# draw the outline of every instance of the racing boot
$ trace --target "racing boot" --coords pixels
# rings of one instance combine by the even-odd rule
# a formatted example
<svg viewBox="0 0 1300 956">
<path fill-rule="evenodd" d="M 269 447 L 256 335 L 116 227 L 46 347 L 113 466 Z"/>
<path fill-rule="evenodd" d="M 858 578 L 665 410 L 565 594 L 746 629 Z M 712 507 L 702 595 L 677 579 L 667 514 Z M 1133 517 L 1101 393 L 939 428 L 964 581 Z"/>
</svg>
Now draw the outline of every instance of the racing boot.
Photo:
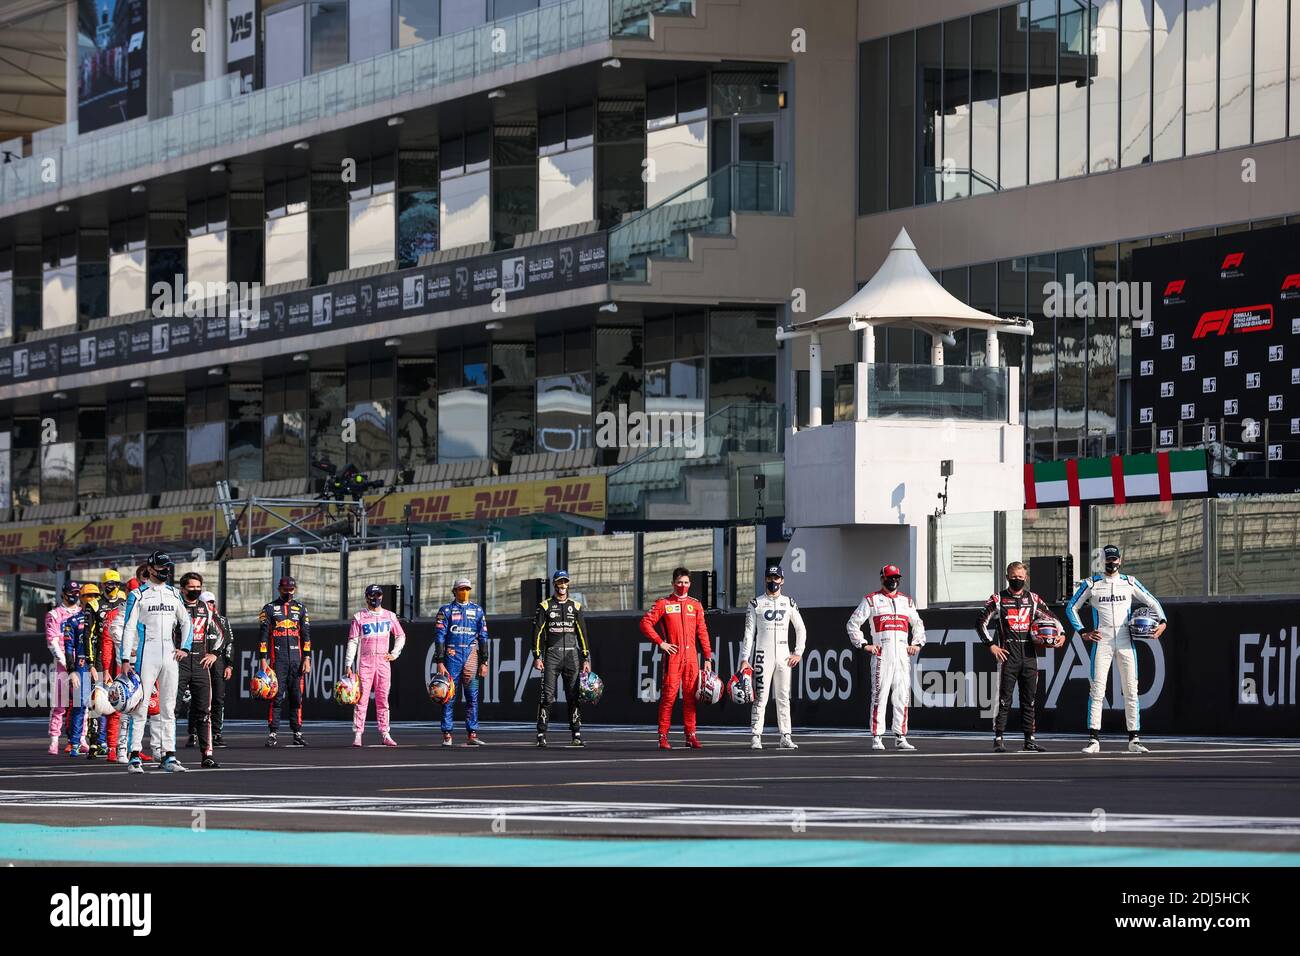
<svg viewBox="0 0 1300 956">
<path fill-rule="evenodd" d="M 442 739 L 442 746 L 447 747 L 452 747 L 454 744 L 452 732 L 443 732 Z"/>
<path fill-rule="evenodd" d="M 875 751 L 882 751 L 886 749 L 882 739 L 880 736 L 874 736 L 872 742 L 871 749 Z"/>
<path fill-rule="evenodd" d="M 1129 740 L 1127 750 L 1131 753 L 1149 753 L 1149 749 L 1144 746 L 1136 734 L 1131 734 Z"/>
<path fill-rule="evenodd" d="M 182 765 L 172 752 L 164 756 L 161 767 L 164 772 L 187 772 L 187 768 Z"/>
<path fill-rule="evenodd" d="M 993 746 L 993 751 L 996 753 L 1006 753 L 1007 751 L 1002 737 L 996 735 Z"/>
<path fill-rule="evenodd" d="M 762 750 L 761 735 L 751 735 L 751 739 L 750 750 Z"/>
<path fill-rule="evenodd" d="M 302 733 L 299 730 L 298 732 L 294 732 L 291 746 L 298 747 L 306 747 L 307 745 Z"/>
<path fill-rule="evenodd" d="M 660 734 L 658 740 L 658 749 L 663 750 L 671 750 L 672 748 L 667 735 L 665 734 Z"/>
<path fill-rule="evenodd" d="M 896 750 L 907 751 L 914 751 L 916 748 L 907 741 L 905 737 L 899 736 L 896 740 L 895 746 Z"/>
<path fill-rule="evenodd" d="M 790 734 L 783 734 L 780 739 L 780 748 L 789 750 L 798 749 L 798 745 L 793 740 Z"/>
<path fill-rule="evenodd" d="M 580 732 L 574 732 L 571 739 L 570 747 L 585 748 L 585 742 L 584 742 Z"/>
<path fill-rule="evenodd" d="M 276 747 L 278 743 L 277 733 L 271 730 L 268 735 L 265 745 L 266 747 L 271 748 Z"/>
<path fill-rule="evenodd" d="M 536 747 L 540 749 L 546 749 L 548 745 L 546 737 L 544 733 L 538 733 L 536 739 Z"/>
<path fill-rule="evenodd" d="M 384 746 L 393 747 L 397 746 L 397 742 L 387 733 L 383 733 L 381 736 L 381 741 Z"/>
<path fill-rule="evenodd" d="M 1089 744 L 1082 749 L 1082 752 L 1086 754 L 1096 754 L 1100 752 L 1099 738 L 1096 734 L 1092 734 Z"/>
<path fill-rule="evenodd" d="M 59 736 L 51 736 L 48 750 L 48 754 L 58 756 L 60 752 L 59 743 Z"/>
<path fill-rule="evenodd" d="M 363 746 L 362 741 L 362 733 L 355 733 L 352 745 L 354 747 L 359 748 Z"/>
<path fill-rule="evenodd" d="M 219 767 L 219 765 L 212 755 L 210 754 L 204 756 L 201 762 L 201 767 L 204 769 L 214 769 Z"/>
<path fill-rule="evenodd" d="M 477 733 L 473 731 L 469 731 L 467 734 L 466 746 L 477 747 L 482 746 L 482 743 L 479 739 Z"/>
<path fill-rule="evenodd" d="M 702 744 L 695 733 L 686 735 L 686 742 L 688 747 L 692 749 L 702 749 Z"/>
<path fill-rule="evenodd" d="M 1032 736 L 1025 739 L 1025 742 L 1021 752 L 1041 753 L 1046 752 L 1045 748 L 1040 746 Z"/>
</svg>

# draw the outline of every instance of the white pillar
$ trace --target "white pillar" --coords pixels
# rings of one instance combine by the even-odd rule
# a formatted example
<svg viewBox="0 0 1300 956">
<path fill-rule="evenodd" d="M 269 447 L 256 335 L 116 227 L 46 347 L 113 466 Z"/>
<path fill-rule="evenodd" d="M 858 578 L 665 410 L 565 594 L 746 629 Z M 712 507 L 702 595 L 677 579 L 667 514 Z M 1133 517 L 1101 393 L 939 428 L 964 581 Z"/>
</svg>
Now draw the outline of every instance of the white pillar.
<svg viewBox="0 0 1300 956">
<path fill-rule="evenodd" d="M 987 333 L 986 344 L 986 365 L 989 367 L 997 367 L 1000 361 L 998 335 L 996 329 L 990 328 Z"/>
<path fill-rule="evenodd" d="M 226 73 L 226 57 L 228 30 L 226 0 L 205 0 L 205 19 L 206 45 L 204 78 L 207 82 L 217 80 Z"/>
<path fill-rule="evenodd" d="M 65 72 L 65 124 L 77 123 L 78 115 L 78 78 L 79 74 L 78 47 L 78 8 L 76 0 L 68 0 L 66 7 L 65 40 L 66 49 Z"/>
<path fill-rule="evenodd" d="M 816 427 L 822 425 L 821 404 L 822 400 L 821 367 L 821 345 L 819 333 L 813 332 L 810 337 L 809 346 L 809 423 L 810 427 Z"/>
<path fill-rule="evenodd" d="M 939 334 L 932 337 L 932 349 L 931 354 L 932 364 L 936 366 L 944 366 L 944 344 Z"/>
<path fill-rule="evenodd" d="M 875 346 L 874 325 L 867 324 L 863 330 L 863 350 L 862 361 L 869 365 L 875 363 Z"/>
</svg>

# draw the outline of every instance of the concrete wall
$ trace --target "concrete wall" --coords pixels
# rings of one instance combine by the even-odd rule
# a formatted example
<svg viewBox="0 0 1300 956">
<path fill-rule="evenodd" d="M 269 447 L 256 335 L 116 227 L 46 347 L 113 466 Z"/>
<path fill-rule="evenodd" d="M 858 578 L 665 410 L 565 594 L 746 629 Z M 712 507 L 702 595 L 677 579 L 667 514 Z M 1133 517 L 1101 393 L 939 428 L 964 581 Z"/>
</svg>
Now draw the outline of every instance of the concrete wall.
<svg viewBox="0 0 1300 956">
<path fill-rule="evenodd" d="M 864 525 L 855 527 L 799 528 L 793 534 L 782 559 L 786 578 L 785 590 L 803 607 L 855 607 L 863 595 L 879 588 L 879 569 L 886 564 L 896 564 L 904 573 L 903 591 L 914 596 L 922 608 L 928 591 L 926 545 L 926 526 Z"/>
</svg>

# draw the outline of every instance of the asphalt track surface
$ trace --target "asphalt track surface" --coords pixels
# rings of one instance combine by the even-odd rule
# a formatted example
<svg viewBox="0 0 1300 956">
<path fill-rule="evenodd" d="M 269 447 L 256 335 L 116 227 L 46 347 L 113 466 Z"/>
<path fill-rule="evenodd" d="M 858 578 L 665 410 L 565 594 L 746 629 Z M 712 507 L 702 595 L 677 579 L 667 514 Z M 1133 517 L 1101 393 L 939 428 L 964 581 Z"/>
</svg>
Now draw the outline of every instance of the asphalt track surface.
<svg viewBox="0 0 1300 956">
<path fill-rule="evenodd" d="M 914 734 L 915 752 L 872 752 L 863 730 L 795 732 L 801 749 L 783 752 L 768 735 L 763 752 L 751 752 L 747 733 L 705 729 L 703 750 L 676 749 L 659 753 L 652 728 L 589 726 L 586 749 L 570 749 L 562 727 L 547 751 L 534 748 L 532 729 L 519 725 L 484 725 L 482 747 L 442 747 L 437 729 L 424 723 L 394 726 L 398 748 L 381 747 L 372 728 L 363 749 L 352 748 L 350 724 L 310 724 L 307 748 L 265 748 L 262 724 L 229 722 L 219 770 L 200 770 L 194 750 L 178 751 L 190 773 L 130 775 L 122 765 L 45 754 L 44 720 L 0 720 L 0 858 L 39 862 L 59 858 L 60 827 L 137 827 L 181 840 L 202 816 L 202 829 L 279 836 L 461 837 L 562 838 L 612 846 L 654 839 L 692 842 L 705 838 L 787 847 L 807 863 L 813 845 L 850 841 L 863 848 L 1062 848 L 1062 863 L 1074 848 L 1152 848 L 1156 854 L 1123 857 L 1138 862 L 1160 862 L 1161 851 L 1236 851 L 1236 862 L 1300 863 L 1300 739 L 1146 738 L 1151 754 L 1128 755 L 1121 736 L 1104 739 L 1101 755 L 1082 755 L 1080 737 L 1042 738 L 1047 754 L 1020 754 L 1018 738 L 1008 737 L 1013 752 L 995 755 L 988 735 Z M 311 849 L 301 848 L 290 862 L 318 862 Z"/>
</svg>

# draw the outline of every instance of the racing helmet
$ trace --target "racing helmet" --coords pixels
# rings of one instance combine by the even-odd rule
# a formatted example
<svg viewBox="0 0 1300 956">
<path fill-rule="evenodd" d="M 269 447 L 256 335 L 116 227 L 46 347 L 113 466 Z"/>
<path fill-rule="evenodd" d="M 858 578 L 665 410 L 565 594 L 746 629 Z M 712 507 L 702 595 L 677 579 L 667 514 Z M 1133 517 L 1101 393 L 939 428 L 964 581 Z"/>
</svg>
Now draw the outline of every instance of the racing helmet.
<svg viewBox="0 0 1300 956">
<path fill-rule="evenodd" d="M 739 705 L 752 704 L 755 698 L 751 667 L 747 667 L 742 671 L 738 672 L 731 677 L 728 687 L 732 702 Z"/>
<path fill-rule="evenodd" d="M 716 673 L 709 671 L 700 671 L 695 700 L 709 704 L 716 704 L 721 698 L 723 691 L 723 683 Z"/>
<path fill-rule="evenodd" d="M 428 691 L 431 701 L 438 704 L 446 704 L 451 702 L 455 699 L 456 693 L 455 683 L 446 675 L 439 673 L 434 675 L 428 687 Z"/>
<path fill-rule="evenodd" d="M 604 686 L 603 681 L 594 671 L 589 671 L 579 675 L 578 688 L 578 698 L 581 703 L 594 704 L 598 703 L 603 693 Z"/>
<path fill-rule="evenodd" d="M 92 715 L 102 717 L 109 715 L 115 711 L 109 699 L 107 687 L 102 683 L 96 683 L 91 693 L 90 700 L 90 710 Z"/>
<path fill-rule="evenodd" d="M 107 688 L 108 701 L 114 711 L 121 713 L 136 709 L 143 695 L 140 677 L 133 671 L 130 675 L 119 674 Z"/>
<path fill-rule="evenodd" d="M 335 684 L 334 696 L 337 703 L 344 705 L 356 705 L 359 701 L 361 696 L 359 683 L 355 677 L 344 675 Z"/>
<path fill-rule="evenodd" d="M 157 687 L 155 686 L 149 699 L 148 708 L 148 716 L 158 716 L 160 713 L 160 699 Z"/>
<path fill-rule="evenodd" d="M 1157 616 L 1150 609 L 1143 608 L 1134 614 L 1128 621 L 1129 632 L 1132 637 L 1147 638 L 1153 638 L 1160 622 Z"/>
<path fill-rule="evenodd" d="M 274 699 L 278 693 L 278 680 L 274 671 L 265 669 L 259 667 L 250 680 L 250 691 L 256 697 L 266 700 Z"/>
<path fill-rule="evenodd" d="M 1052 647 L 1059 646 L 1064 643 L 1064 637 L 1062 629 L 1054 619 L 1043 617 L 1035 620 L 1030 624 L 1031 635 L 1035 644 Z"/>
</svg>

